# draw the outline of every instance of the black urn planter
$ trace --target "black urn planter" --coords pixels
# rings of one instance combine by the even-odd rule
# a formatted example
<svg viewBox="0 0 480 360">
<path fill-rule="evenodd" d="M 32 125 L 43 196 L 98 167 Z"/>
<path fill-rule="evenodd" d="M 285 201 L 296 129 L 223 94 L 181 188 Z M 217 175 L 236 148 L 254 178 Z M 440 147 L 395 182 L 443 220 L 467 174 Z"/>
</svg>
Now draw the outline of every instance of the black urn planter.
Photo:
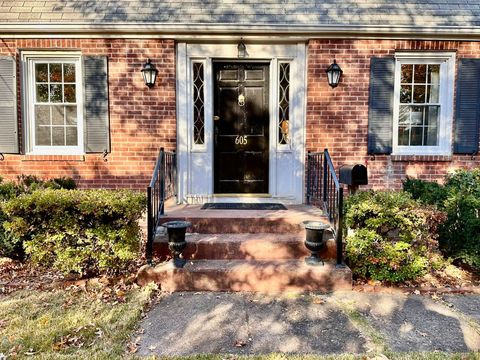
<svg viewBox="0 0 480 360">
<path fill-rule="evenodd" d="M 175 267 L 179 268 L 183 268 L 186 263 L 186 260 L 180 257 L 187 245 L 185 239 L 186 229 L 191 226 L 191 223 L 184 221 L 170 221 L 161 225 L 167 228 L 169 248 L 173 256 L 173 263 Z"/>
<path fill-rule="evenodd" d="M 309 265 L 323 265 L 323 262 L 318 255 L 318 252 L 322 250 L 325 246 L 324 235 L 324 231 L 330 227 L 329 225 L 321 222 L 315 221 L 307 222 L 305 224 L 306 233 L 305 246 L 311 253 L 311 256 L 305 258 L 305 262 Z"/>
</svg>

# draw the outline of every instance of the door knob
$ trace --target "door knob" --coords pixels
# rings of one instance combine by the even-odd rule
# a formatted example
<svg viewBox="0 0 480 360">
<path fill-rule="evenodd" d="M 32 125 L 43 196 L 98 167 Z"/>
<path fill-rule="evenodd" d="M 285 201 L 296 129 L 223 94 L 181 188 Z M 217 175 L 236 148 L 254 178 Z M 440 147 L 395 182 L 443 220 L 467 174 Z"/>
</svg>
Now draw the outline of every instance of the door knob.
<svg viewBox="0 0 480 360">
<path fill-rule="evenodd" d="M 213 118 L 214 121 L 219 121 L 220 119 L 220 117 L 215 115 Z"/>
</svg>

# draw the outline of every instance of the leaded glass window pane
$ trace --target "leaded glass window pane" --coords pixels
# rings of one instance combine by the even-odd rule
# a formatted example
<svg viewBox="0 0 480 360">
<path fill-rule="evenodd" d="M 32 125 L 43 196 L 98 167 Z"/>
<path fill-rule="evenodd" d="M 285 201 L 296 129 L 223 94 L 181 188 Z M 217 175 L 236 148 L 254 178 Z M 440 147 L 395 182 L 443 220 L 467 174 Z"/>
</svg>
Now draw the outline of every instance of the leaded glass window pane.
<svg viewBox="0 0 480 360">
<path fill-rule="evenodd" d="M 199 62 L 194 62 L 193 65 L 193 132 L 194 144 L 204 144 L 205 141 L 204 136 L 205 129 L 204 100 L 204 67 L 203 63 Z"/>
<path fill-rule="evenodd" d="M 436 64 L 401 64 L 400 102 L 398 124 L 398 145 L 403 146 L 437 146 L 439 129 L 438 124 L 440 112 L 439 95 L 440 73 L 440 65 Z"/>
<path fill-rule="evenodd" d="M 278 144 L 288 144 L 289 140 L 289 123 L 290 93 L 289 89 L 290 85 L 290 63 L 279 63 L 279 98 L 278 109 L 279 113 L 278 140 Z"/>
</svg>

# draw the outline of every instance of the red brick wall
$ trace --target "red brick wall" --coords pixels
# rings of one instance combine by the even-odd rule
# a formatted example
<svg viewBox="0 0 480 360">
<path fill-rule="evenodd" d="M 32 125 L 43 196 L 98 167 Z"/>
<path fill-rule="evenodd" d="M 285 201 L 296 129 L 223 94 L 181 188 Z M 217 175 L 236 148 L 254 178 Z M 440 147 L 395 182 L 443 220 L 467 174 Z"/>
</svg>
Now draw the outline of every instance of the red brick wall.
<svg viewBox="0 0 480 360">
<path fill-rule="evenodd" d="M 450 158 L 432 157 L 398 157 L 378 155 L 374 158 L 367 155 L 368 102 L 370 60 L 371 56 L 393 56 L 396 50 L 429 51 L 453 50 L 457 52 L 457 59 L 463 57 L 480 57 L 480 43 L 476 42 L 376 40 L 311 40 L 308 46 L 307 134 L 306 145 L 307 150 L 318 151 L 328 148 L 337 166 L 349 163 L 368 163 L 370 185 L 374 188 L 400 188 L 402 179 L 408 176 L 430 180 L 441 181 L 448 171 L 462 167 L 471 168 L 480 166 L 480 155 L 473 160 L 470 155 L 454 155 Z M 328 86 L 326 78 L 325 69 L 332 63 L 335 58 L 344 72 L 339 86 L 333 89 Z"/>
<path fill-rule="evenodd" d="M 0 40 L 0 54 L 16 56 L 19 69 L 19 54 L 21 49 L 36 50 L 60 49 L 65 50 L 81 50 L 83 55 L 107 55 L 109 60 L 109 95 L 110 107 L 111 151 L 105 163 L 100 154 L 87 154 L 83 156 L 51 156 L 5 155 L 4 161 L 0 161 L 0 175 L 5 178 L 14 178 L 20 174 L 33 174 L 44 178 L 66 176 L 71 176 L 83 187 L 99 187 L 112 188 L 125 187 L 144 190 L 150 179 L 155 163 L 159 148 L 175 149 L 176 144 L 175 63 L 175 41 L 167 40 L 81 39 L 68 39 L 26 40 Z M 148 89 L 143 82 L 140 71 L 147 58 L 151 58 L 159 71 L 155 88 Z M 18 107 L 20 134 L 22 121 L 20 76 L 18 76 L 19 96 Z"/>
</svg>

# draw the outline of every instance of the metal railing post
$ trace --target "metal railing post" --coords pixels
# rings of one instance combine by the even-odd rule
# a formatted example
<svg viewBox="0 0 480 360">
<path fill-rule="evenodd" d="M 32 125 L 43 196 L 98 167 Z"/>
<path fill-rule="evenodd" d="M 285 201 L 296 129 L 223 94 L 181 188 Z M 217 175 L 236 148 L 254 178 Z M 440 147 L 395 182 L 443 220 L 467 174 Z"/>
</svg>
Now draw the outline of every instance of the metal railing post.
<svg viewBox="0 0 480 360">
<path fill-rule="evenodd" d="M 146 255 L 146 259 L 148 264 L 152 264 L 153 252 L 153 226 L 154 220 L 153 222 L 152 205 L 152 190 L 151 186 L 147 186 L 147 232 Z"/>
<path fill-rule="evenodd" d="M 160 187 L 159 191 L 160 201 L 159 207 L 160 205 L 159 213 L 160 211 L 160 215 L 164 215 L 164 209 L 165 189 L 165 167 L 166 169 L 165 162 L 165 152 L 163 146 L 160 150 Z"/>
<path fill-rule="evenodd" d="M 328 150 L 326 149 L 324 150 L 323 167 L 323 201 L 324 205 L 326 204 L 327 200 L 327 191 L 328 187 L 327 180 L 328 162 L 327 164 L 328 158 Z"/>
<path fill-rule="evenodd" d="M 307 154 L 307 197 L 306 195 L 307 204 L 310 204 L 311 200 L 310 201 L 311 195 L 311 155 L 311 151 L 308 151 Z"/>
<path fill-rule="evenodd" d="M 337 256 L 337 266 L 343 266 L 343 226 L 343 190 L 344 190 L 342 186 L 340 186 L 338 196 L 338 227 L 336 236 Z"/>
</svg>

